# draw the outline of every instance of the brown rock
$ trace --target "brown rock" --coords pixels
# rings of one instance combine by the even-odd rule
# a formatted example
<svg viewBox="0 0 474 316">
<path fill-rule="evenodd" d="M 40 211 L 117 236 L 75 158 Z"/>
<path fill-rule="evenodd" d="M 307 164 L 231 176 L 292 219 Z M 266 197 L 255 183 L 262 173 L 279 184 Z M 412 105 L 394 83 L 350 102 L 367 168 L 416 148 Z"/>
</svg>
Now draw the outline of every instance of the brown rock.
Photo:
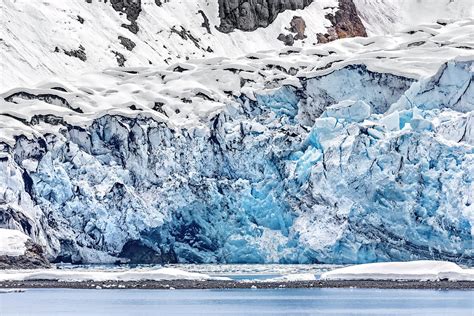
<svg viewBox="0 0 474 316">
<path fill-rule="evenodd" d="M 358 15 L 357 10 L 352 0 L 339 0 L 339 9 L 335 15 L 329 14 L 325 17 L 331 22 L 333 26 L 327 29 L 327 34 L 317 34 L 317 39 L 319 43 L 326 43 L 341 38 L 356 37 L 360 36 L 365 38 L 367 35 L 365 28 L 360 19 Z"/>
<path fill-rule="evenodd" d="M 303 18 L 299 16 L 294 16 L 291 22 L 290 23 L 290 31 L 297 34 L 294 36 L 294 40 L 302 40 L 306 37 L 305 32 L 306 28 L 306 24 Z"/>
</svg>

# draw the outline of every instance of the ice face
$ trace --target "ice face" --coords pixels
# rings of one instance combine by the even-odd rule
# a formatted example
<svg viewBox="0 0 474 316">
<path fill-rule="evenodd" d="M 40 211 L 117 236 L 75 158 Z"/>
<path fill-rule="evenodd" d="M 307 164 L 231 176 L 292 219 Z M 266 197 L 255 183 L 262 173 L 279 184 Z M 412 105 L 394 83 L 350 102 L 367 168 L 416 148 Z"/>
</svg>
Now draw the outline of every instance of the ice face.
<svg viewBox="0 0 474 316">
<path fill-rule="evenodd" d="M 110 262 L 123 258 L 136 262 L 312 263 L 352 263 L 429 258 L 444 259 L 472 264 L 474 256 L 472 245 L 474 174 L 472 127 L 473 94 L 470 84 L 472 62 L 452 62 L 443 67 L 435 77 L 414 83 L 412 79 L 369 71 L 364 67 L 349 66 L 322 77 L 306 79 L 301 88 L 285 86 L 250 99 L 240 98 L 237 109 L 222 111 L 210 120 L 207 129 L 197 130 L 178 129 L 146 117 L 102 116 L 85 129 L 68 124 L 62 136 L 46 135 L 44 139 L 19 137 L 11 151 L 1 161 L 3 226 L 23 230 L 47 246 L 50 257 L 73 262 Z M 356 89 L 341 87 L 338 82 Z"/>
</svg>

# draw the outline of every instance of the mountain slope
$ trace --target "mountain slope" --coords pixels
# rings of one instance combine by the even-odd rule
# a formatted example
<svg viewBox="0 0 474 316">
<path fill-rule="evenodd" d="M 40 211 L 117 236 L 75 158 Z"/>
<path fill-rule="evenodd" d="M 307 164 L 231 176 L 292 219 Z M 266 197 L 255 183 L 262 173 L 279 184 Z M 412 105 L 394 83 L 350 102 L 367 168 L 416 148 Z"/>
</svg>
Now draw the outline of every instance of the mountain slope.
<svg viewBox="0 0 474 316">
<path fill-rule="evenodd" d="M 130 67 L 168 64 L 181 60 L 215 56 L 233 57 L 257 51 L 284 47 L 284 43 L 276 39 L 281 32 L 289 33 L 284 28 L 289 27 L 293 16 L 298 15 L 305 19 L 308 31 L 314 33 L 325 33 L 330 23 L 324 15 L 337 10 L 337 0 L 327 0 L 314 2 L 304 10 L 286 11 L 278 15 L 270 26 L 250 32 L 237 31 L 226 34 L 215 29 L 220 25 L 218 1 L 191 1 L 179 0 L 163 2 L 159 7 L 153 0 L 141 1 L 141 11 L 136 20 L 139 31 L 135 34 L 121 25 L 131 25 L 126 14 L 119 14 L 110 3 L 95 1 L 88 3 L 82 0 L 60 1 L 49 0 L 39 3 L 23 0 L 7 0 L 1 2 L 2 22 L 1 26 L 2 40 L 0 44 L 2 56 L 0 61 L 3 74 L 0 86 L 2 91 L 23 84 L 35 84 L 43 78 L 54 76 L 67 76 L 72 73 L 92 71 L 122 65 Z M 307 40 L 306 46 L 318 43 L 315 35 Z M 295 46 L 303 45 L 302 41 L 297 41 Z"/>
<path fill-rule="evenodd" d="M 244 14 L 242 22 L 238 22 L 248 3 L 243 1 L 234 9 L 232 1 L 194 1 L 180 0 L 160 1 L 150 0 L 130 1 L 116 0 L 112 1 L 84 0 L 57 1 L 47 0 L 36 2 L 25 0 L 5 0 L 0 3 L 1 24 L 0 55 L 1 74 L 0 92 L 22 85 L 35 85 L 47 78 L 68 76 L 117 66 L 142 67 L 157 65 L 168 65 L 178 61 L 214 56 L 236 57 L 265 50 L 282 49 L 286 43 L 296 47 L 314 47 L 319 42 L 338 38 L 365 35 L 364 24 L 371 35 L 379 35 L 400 30 L 413 24 L 433 22 L 440 18 L 460 18 L 473 16 L 472 7 L 469 0 L 415 1 L 355 0 L 286 1 L 266 1 L 271 5 L 251 7 L 248 19 Z M 245 23 L 249 18 L 261 27 L 251 27 L 251 33 L 238 30 L 240 24 Z M 232 27 L 223 27 L 234 32 L 224 33 L 219 31 L 223 23 Z M 364 25 L 360 23 L 357 11 L 361 17 Z M 419 17 L 412 12 L 423 12 Z M 299 18 L 296 23 L 292 21 L 295 16 Z M 260 14 L 253 14 L 258 7 Z"/>
<path fill-rule="evenodd" d="M 474 8 L 471 1 L 467 0 L 366 0 L 353 0 L 356 6 L 360 16 L 369 34 L 373 35 L 378 34 L 387 34 L 401 31 L 406 28 L 411 28 L 421 24 L 434 23 L 440 20 L 456 20 L 466 18 L 472 18 L 474 15 Z"/>
</svg>

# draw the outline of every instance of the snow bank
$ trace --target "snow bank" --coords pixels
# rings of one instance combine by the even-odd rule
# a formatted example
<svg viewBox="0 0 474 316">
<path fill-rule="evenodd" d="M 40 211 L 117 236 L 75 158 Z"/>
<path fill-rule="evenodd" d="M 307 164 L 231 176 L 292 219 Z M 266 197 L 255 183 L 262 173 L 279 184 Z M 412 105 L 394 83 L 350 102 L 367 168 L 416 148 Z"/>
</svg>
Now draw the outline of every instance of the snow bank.
<svg viewBox="0 0 474 316">
<path fill-rule="evenodd" d="M 454 263 L 443 261 L 432 261 L 427 260 L 423 261 L 401 262 L 375 263 L 358 265 L 342 268 L 327 272 L 322 274 L 321 279 L 326 280 L 419 280 L 423 281 L 427 280 L 432 281 L 447 279 L 453 281 L 474 281 L 474 269 L 464 269 Z"/>
<path fill-rule="evenodd" d="M 17 230 L 4 229 L 0 229 L 0 256 L 20 256 L 25 254 L 26 248 L 25 244 L 29 237 L 25 235 L 21 232 Z"/>
<path fill-rule="evenodd" d="M 284 275 L 280 277 L 277 277 L 263 280 L 262 282 L 286 282 L 307 281 L 311 281 L 316 280 L 316 278 L 314 274 L 310 273 L 300 273 L 296 274 L 292 274 Z"/>
<path fill-rule="evenodd" d="M 139 281 L 150 280 L 154 281 L 171 280 L 230 280 L 229 278 L 219 277 L 212 277 L 206 274 L 188 272 L 173 268 L 161 268 L 161 269 L 117 271 L 88 271 L 66 270 L 40 270 L 30 271 L 10 270 L 4 271 L 0 273 L 0 281 L 19 281 L 50 280 L 54 280 L 66 282 L 71 281 L 71 282 L 94 281 L 100 282 L 103 281 Z"/>
</svg>

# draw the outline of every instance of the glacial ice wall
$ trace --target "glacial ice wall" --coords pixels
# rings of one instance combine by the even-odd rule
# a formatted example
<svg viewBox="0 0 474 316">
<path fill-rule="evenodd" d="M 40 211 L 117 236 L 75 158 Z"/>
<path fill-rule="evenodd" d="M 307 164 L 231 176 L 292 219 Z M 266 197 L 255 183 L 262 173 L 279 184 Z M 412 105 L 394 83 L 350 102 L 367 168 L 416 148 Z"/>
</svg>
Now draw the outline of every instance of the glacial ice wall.
<svg viewBox="0 0 474 316">
<path fill-rule="evenodd" d="M 473 61 L 450 61 L 435 76 L 418 82 L 406 77 L 372 71 L 362 65 L 351 65 L 324 75 L 301 80 L 301 86 L 285 85 L 250 98 L 242 95 L 213 116 L 202 128 L 179 128 L 141 114 L 131 116 L 104 114 L 85 127 L 54 115 L 34 117 L 32 129 L 58 129 L 59 133 L 46 133 L 41 137 L 34 133 L 15 137 L 14 144 L 2 143 L 0 202 L 0 226 L 24 231 L 46 247 L 51 260 L 71 262 L 112 262 L 116 261 L 147 262 L 310 263 L 356 263 L 393 260 L 438 259 L 474 264 L 473 250 L 474 96 L 472 85 Z"/>
</svg>

